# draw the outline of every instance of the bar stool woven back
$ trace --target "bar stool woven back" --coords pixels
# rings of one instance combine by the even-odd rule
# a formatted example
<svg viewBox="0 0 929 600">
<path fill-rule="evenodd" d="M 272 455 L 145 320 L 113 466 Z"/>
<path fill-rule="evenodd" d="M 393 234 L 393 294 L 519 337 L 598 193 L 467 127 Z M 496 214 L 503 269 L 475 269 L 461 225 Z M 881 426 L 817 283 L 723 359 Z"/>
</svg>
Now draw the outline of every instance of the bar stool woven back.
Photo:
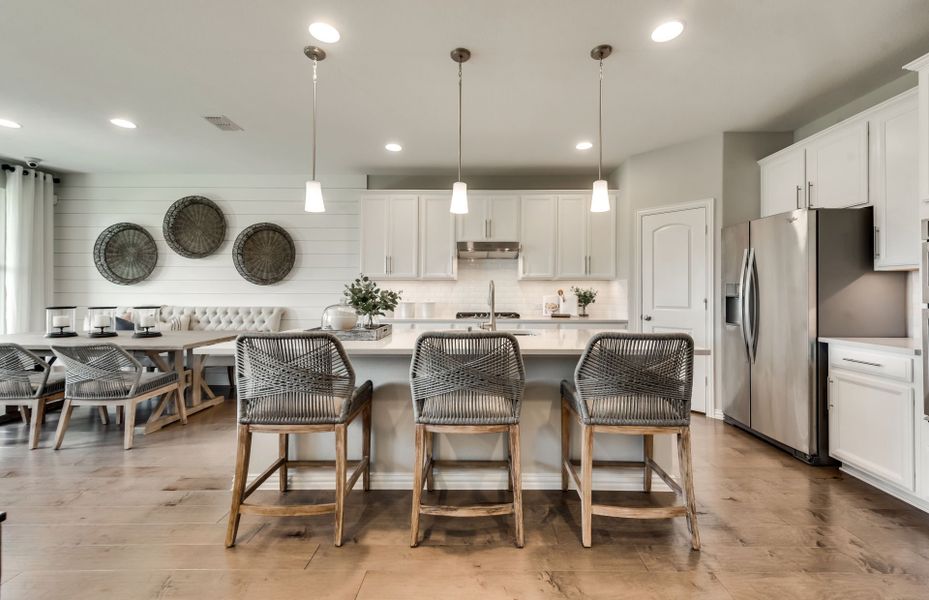
<svg viewBox="0 0 929 600">
<path fill-rule="evenodd" d="M 700 542 L 697 526 L 690 441 L 690 411 L 693 380 L 694 340 L 687 334 L 651 334 L 607 332 L 592 337 L 576 368 L 574 382 L 562 381 L 562 490 L 568 490 L 569 478 L 573 480 L 581 500 L 581 542 L 586 548 L 592 544 L 592 515 L 647 519 L 686 516 L 690 532 L 692 549 L 699 550 Z M 636 465 L 643 467 L 645 493 L 651 492 L 652 472 L 660 476 L 683 500 L 676 506 L 626 507 L 592 503 L 592 470 L 594 466 L 612 466 L 593 461 L 593 436 L 595 432 L 643 436 L 643 460 Z M 653 439 L 656 434 L 676 434 L 682 483 L 673 480 L 653 459 Z M 582 435 L 580 475 L 570 457 L 571 414 L 580 423 Z"/>
<path fill-rule="evenodd" d="M 418 546 L 420 515 L 447 516 L 483 516 L 514 515 L 516 544 L 520 548 L 524 543 L 520 465 L 519 422 L 521 404 L 525 385 L 525 372 L 518 342 L 513 335 L 501 332 L 428 332 L 418 337 L 414 350 L 410 374 L 414 416 L 416 431 L 411 539 L 411 546 Z M 434 489 L 433 469 L 438 463 L 440 467 L 452 466 L 453 461 L 436 461 L 433 457 L 433 437 L 434 433 L 453 434 L 506 433 L 508 438 L 508 455 L 505 461 L 467 461 L 468 466 L 504 467 L 508 469 L 508 488 L 513 491 L 513 501 L 506 503 L 463 506 L 447 506 L 422 503 L 422 490 L 424 483 L 430 492 Z"/>
<path fill-rule="evenodd" d="M 227 548 L 234 546 L 241 514 L 258 514 L 264 516 L 305 516 L 334 513 L 334 542 L 336 546 L 342 546 L 345 501 L 359 477 L 363 476 L 363 489 L 367 491 L 370 485 L 371 407 L 373 385 L 370 380 L 356 387 L 355 373 L 340 341 L 331 334 L 322 332 L 298 332 L 294 333 L 256 333 L 241 335 L 236 340 L 236 385 L 238 392 L 238 427 L 236 463 L 226 541 Z M 279 488 L 282 493 L 288 491 L 288 469 L 299 467 L 316 468 L 335 467 L 335 502 L 319 504 L 260 504 L 246 501 L 253 492 L 274 473 L 279 473 Z M 320 432 L 335 432 L 335 461 L 290 460 L 289 455 L 289 435 Z M 279 457 L 253 481 L 247 485 L 252 433 L 278 434 Z M 358 416 L 362 417 L 362 457 L 347 476 L 347 428 Z"/>
</svg>

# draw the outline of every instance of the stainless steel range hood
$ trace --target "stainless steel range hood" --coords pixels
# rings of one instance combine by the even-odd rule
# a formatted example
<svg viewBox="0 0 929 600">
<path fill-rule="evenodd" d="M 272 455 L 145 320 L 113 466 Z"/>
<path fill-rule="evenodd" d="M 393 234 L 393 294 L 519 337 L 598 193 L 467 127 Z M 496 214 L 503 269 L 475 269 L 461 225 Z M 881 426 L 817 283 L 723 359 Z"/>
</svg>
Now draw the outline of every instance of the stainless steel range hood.
<svg viewBox="0 0 929 600">
<path fill-rule="evenodd" d="M 520 246 L 518 242 L 457 242 L 457 254 L 459 259 L 516 259 L 519 254 Z"/>
</svg>

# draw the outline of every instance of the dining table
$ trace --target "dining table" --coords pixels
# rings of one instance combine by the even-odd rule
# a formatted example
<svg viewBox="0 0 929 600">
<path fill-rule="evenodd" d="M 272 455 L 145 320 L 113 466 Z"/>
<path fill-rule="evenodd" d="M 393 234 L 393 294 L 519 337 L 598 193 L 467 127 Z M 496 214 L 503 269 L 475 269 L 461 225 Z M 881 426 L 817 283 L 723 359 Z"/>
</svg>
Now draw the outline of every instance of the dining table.
<svg viewBox="0 0 929 600">
<path fill-rule="evenodd" d="M 146 423 L 144 433 L 151 433 L 180 420 L 180 416 L 174 412 L 166 412 L 167 408 L 173 404 L 174 394 L 179 394 L 186 402 L 188 416 L 222 403 L 225 399 L 210 388 L 204 376 L 204 368 L 208 355 L 208 347 L 233 340 L 240 332 L 217 330 L 193 330 L 189 331 L 166 331 L 157 337 L 134 337 L 131 331 L 122 332 L 110 337 L 92 338 L 85 335 L 51 338 L 41 332 L 6 334 L 0 336 L 0 344 L 16 344 L 42 356 L 51 356 L 53 346 L 64 347 L 101 344 L 115 344 L 131 354 L 148 358 L 156 369 L 165 372 L 177 371 L 179 384 L 178 391 L 169 393 L 161 398 Z"/>
</svg>

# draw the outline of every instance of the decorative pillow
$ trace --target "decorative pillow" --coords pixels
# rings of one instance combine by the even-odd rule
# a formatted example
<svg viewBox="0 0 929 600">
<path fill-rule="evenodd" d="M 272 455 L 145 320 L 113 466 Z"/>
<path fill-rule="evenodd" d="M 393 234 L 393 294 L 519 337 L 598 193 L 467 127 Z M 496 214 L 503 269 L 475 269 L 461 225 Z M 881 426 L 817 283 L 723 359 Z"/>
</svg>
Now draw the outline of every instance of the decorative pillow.
<svg viewBox="0 0 929 600">
<path fill-rule="evenodd" d="M 184 331 L 189 330 L 190 316 L 188 315 L 177 317 L 173 317 L 167 320 L 163 320 L 159 321 L 154 328 L 157 331 Z"/>
</svg>

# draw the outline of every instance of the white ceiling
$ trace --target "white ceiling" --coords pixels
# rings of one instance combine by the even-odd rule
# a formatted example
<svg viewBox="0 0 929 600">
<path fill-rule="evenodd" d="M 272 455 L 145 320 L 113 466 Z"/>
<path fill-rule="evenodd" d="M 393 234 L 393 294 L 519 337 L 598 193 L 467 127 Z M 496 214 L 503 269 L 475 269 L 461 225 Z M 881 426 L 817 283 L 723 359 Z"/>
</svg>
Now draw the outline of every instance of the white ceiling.
<svg viewBox="0 0 929 600">
<path fill-rule="evenodd" d="M 901 74 L 901 65 L 929 50 L 929 0 L 464 0 L 300 0 L 90 0 L 70 1 L 0 0 L 0 116 L 21 122 L 22 130 L 0 129 L 0 157 L 44 157 L 46 168 L 78 172 L 291 173 L 308 171 L 310 152 L 310 64 L 301 51 L 311 40 L 306 26 L 316 19 L 334 24 L 343 34 L 340 43 L 322 45 L 330 55 L 320 66 L 319 173 L 326 174 L 453 173 L 456 157 L 456 66 L 447 55 L 456 45 L 471 48 L 474 57 L 464 65 L 464 167 L 466 172 L 507 173 L 595 168 L 595 151 L 576 152 L 575 142 L 596 136 L 596 63 L 588 57 L 593 45 L 609 42 L 616 49 L 605 65 L 605 164 L 615 168 L 626 156 L 714 132 L 792 129 Z M 650 41 L 651 28 L 670 17 L 686 21 L 684 35 L 661 46 Z M 200 116 L 226 114 L 246 130 L 235 134 L 218 131 Z M 137 130 L 120 130 L 107 122 L 116 115 L 137 121 Z M 387 141 L 401 142 L 405 150 L 395 154 L 383 150 Z"/>
</svg>

